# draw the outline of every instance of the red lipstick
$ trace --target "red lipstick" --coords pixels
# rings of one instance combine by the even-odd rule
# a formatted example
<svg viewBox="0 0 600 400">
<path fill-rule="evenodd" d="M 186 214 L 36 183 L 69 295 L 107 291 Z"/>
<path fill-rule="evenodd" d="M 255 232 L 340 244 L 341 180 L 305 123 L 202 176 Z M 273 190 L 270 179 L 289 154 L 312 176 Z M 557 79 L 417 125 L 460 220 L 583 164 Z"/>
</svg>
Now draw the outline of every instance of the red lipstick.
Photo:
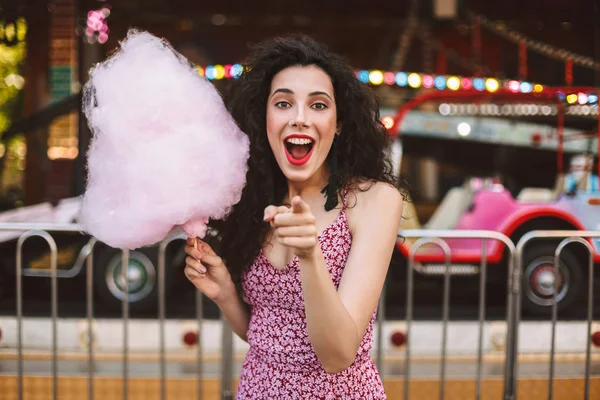
<svg viewBox="0 0 600 400">
<path fill-rule="evenodd" d="M 308 135 L 298 134 L 291 134 L 284 139 L 284 149 L 286 156 L 288 160 L 292 165 L 299 166 L 304 165 L 310 158 L 314 149 L 314 139 Z M 294 158 L 290 153 L 287 148 L 286 141 L 291 138 L 310 139 L 313 144 L 307 154 L 303 157 L 299 159 Z"/>
</svg>

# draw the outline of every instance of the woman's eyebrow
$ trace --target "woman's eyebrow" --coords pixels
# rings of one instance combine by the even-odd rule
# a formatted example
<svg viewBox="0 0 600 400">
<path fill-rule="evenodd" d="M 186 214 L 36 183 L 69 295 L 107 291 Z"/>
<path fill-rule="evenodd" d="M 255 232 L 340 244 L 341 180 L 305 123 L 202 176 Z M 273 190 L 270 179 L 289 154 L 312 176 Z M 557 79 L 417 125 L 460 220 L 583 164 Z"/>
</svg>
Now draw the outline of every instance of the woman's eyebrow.
<svg viewBox="0 0 600 400">
<path fill-rule="evenodd" d="M 309 92 L 309 97 L 321 95 L 323 95 L 327 97 L 331 100 L 332 100 L 330 95 L 325 92 L 321 91 L 315 91 L 310 93 Z"/>
<path fill-rule="evenodd" d="M 271 95 L 272 98 L 276 93 L 278 93 L 294 94 L 294 93 L 291 89 L 285 88 L 277 88 Z M 321 95 L 323 95 L 327 97 L 331 100 L 332 100 L 331 96 L 327 93 L 323 91 L 313 91 L 307 96 L 311 97 Z"/>
<path fill-rule="evenodd" d="M 272 97 L 277 93 L 279 92 L 289 94 L 294 94 L 294 93 L 291 89 L 285 88 L 278 88 L 271 94 L 271 98 Z"/>
</svg>

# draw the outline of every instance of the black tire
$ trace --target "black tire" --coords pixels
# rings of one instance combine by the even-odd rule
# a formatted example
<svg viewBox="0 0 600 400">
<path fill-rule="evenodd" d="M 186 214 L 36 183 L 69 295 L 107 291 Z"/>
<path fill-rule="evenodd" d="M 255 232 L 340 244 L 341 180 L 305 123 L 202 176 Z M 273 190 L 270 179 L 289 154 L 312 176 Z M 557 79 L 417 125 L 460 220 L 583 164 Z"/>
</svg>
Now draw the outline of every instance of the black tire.
<svg viewBox="0 0 600 400">
<path fill-rule="evenodd" d="M 552 298 L 554 291 L 554 255 L 558 244 L 540 244 L 534 241 L 527 246 L 522 265 L 522 290 L 521 294 L 523 311 L 535 316 L 542 316 L 547 317 L 552 315 Z M 578 300 L 583 288 L 583 275 L 581 266 L 576 256 L 569 249 L 565 249 L 561 252 L 560 263 L 560 274 L 561 280 L 559 289 L 557 293 L 557 308 L 559 312 L 566 311 Z"/>
<path fill-rule="evenodd" d="M 142 313 L 155 312 L 158 308 L 158 280 L 157 249 L 152 247 L 129 251 L 129 267 L 131 271 L 129 286 L 129 309 L 131 313 Z M 104 248 L 99 252 L 94 265 L 94 288 L 98 308 L 109 311 L 121 311 L 124 294 L 121 278 L 121 251 L 111 248 Z M 170 291 L 172 280 L 168 268 L 166 268 L 165 275 L 165 297 Z M 132 280 L 133 276 L 139 277 L 136 281 Z"/>
</svg>

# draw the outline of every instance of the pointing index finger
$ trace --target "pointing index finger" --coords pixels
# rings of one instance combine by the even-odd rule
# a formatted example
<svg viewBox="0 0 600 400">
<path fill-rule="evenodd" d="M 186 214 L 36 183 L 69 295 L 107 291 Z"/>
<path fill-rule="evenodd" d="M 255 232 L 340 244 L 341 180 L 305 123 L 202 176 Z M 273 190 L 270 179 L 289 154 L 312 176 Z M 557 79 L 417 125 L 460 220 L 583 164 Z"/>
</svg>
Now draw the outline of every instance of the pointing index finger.
<svg viewBox="0 0 600 400">
<path fill-rule="evenodd" d="M 292 200 L 292 209 L 293 213 L 297 213 L 310 212 L 310 208 L 306 202 L 299 196 L 295 196 Z"/>
</svg>

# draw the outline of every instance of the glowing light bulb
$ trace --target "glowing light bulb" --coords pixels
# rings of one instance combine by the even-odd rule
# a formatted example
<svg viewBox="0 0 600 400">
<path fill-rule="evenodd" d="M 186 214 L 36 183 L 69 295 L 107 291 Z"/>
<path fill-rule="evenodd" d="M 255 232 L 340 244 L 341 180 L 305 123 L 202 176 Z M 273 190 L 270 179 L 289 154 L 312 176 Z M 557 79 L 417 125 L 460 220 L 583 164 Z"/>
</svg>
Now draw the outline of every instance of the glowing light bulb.
<svg viewBox="0 0 600 400">
<path fill-rule="evenodd" d="M 216 74 L 215 67 L 213 66 L 207 66 L 205 70 L 205 75 L 207 79 L 212 80 L 216 78 Z"/>
<path fill-rule="evenodd" d="M 384 77 L 382 72 L 378 70 L 373 70 L 375 71 L 371 71 L 369 75 L 369 80 L 372 84 L 376 85 L 380 85 L 383 81 Z"/>
<path fill-rule="evenodd" d="M 98 42 L 102 44 L 106 43 L 108 39 L 108 34 L 104 32 L 100 32 L 98 35 Z"/>
<path fill-rule="evenodd" d="M 510 81 L 509 82 L 508 87 L 510 91 L 515 93 L 519 91 L 520 89 L 520 84 L 518 81 L 512 80 Z"/>
<path fill-rule="evenodd" d="M 408 85 L 413 88 L 418 88 L 421 84 L 421 78 L 419 74 L 415 73 L 411 73 L 408 77 Z"/>
<path fill-rule="evenodd" d="M 439 105 L 438 110 L 440 114 L 441 115 L 445 116 L 450 115 L 451 111 L 451 107 L 450 105 L 446 103 L 443 103 Z"/>
<path fill-rule="evenodd" d="M 395 76 L 393 72 L 385 72 L 384 75 L 384 80 L 385 84 L 389 85 L 393 85 L 395 82 Z"/>
<path fill-rule="evenodd" d="M 242 65 L 238 64 L 234 64 L 231 66 L 230 73 L 233 79 L 238 78 L 242 75 L 243 71 L 243 69 Z"/>
<path fill-rule="evenodd" d="M 428 88 L 432 88 L 434 83 L 434 80 L 432 76 L 430 75 L 424 75 L 422 79 L 422 83 L 423 87 Z"/>
<path fill-rule="evenodd" d="M 460 136 L 464 137 L 468 136 L 471 132 L 471 127 L 468 123 L 464 122 L 460 122 L 457 127 L 457 131 Z"/>
<path fill-rule="evenodd" d="M 224 66 L 225 75 L 223 76 L 226 78 L 231 78 L 231 65 L 228 64 Z"/>
<path fill-rule="evenodd" d="M 566 96 L 566 101 L 570 104 L 574 104 L 576 103 L 578 99 L 578 95 L 576 94 L 570 94 Z"/>
<path fill-rule="evenodd" d="M 386 129 L 390 130 L 394 125 L 394 121 L 393 117 L 389 116 L 384 116 L 381 120 L 381 121 Z"/>
<path fill-rule="evenodd" d="M 521 82 L 520 87 L 520 91 L 523 93 L 531 93 L 533 90 L 533 86 L 531 83 L 527 82 Z"/>
<path fill-rule="evenodd" d="M 369 82 L 369 72 L 365 70 L 362 70 L 358 72 L 357 77 L 360 82 L 365 83 L 365 84 Z"/>
<path fill-rule="evenodd" d="M 447 78 L 447 82 L 446 84 L 448 88 L 448 89 L 457 91 L 460 87 L 460 81 L 458 77 L 454 76 Z"/>
<path fill-rule="evenodd" d="M 434 81 L 434 84 L 437 89 L 442 90 L 446 88 L 446 78 L 443 76 L 437 76 Z"/>
<path fill-rule="evenodd" d="M 485 80 L 481 78 L 474 78 L 473 81 L 473 86 L 476 90 L 481 91 L 483 91 L 485 88 Z"/>
<path fill-rule="evenodd" d="M 216 65 L 214 66 L 215 72 L 215 79 L 219 80 L 224 78 L 225 76 L 225 68 L 221 65 Z"/>
<path fill-rule="evenodd" d="M 473 84 L 472 85 L 472 80 L 468 78 L 462 78 L 461 83 L 461 87 L 466 90 L 468 90 L 472 88 Z"/>
<path fill-rule="evenodd" d="M 499 81 L 493 78 L 488 78 L 485 82 L 485 87 L 489 92 L 493 92 L 497 91 L 499 87 Z"/>
<path fill-rule="evenodd" d="M 533 90 L 536 93 L 541 93 L 543 90 L 543 85 L 539 84 L 535 84 Z"/>
<path fill-rule="evenodd" d="M 407 85 L 408 81 L 408 77 L 406 73 L 404 72 L 398 72 L 395 76 L 395 80 L 397 85 L 403 87 Z"/>
</svg>

